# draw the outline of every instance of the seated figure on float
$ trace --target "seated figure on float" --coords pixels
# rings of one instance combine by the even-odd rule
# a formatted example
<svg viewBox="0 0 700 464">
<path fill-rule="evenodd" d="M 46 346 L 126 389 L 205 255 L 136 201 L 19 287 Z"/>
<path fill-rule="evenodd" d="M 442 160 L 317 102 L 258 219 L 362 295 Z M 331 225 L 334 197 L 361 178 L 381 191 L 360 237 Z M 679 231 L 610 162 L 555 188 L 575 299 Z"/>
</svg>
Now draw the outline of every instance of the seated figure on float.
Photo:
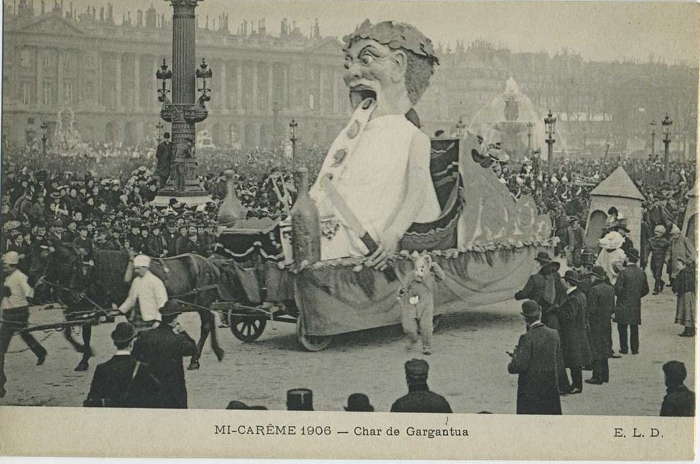
<svg viewBox="0 0 700 464">
<path fill-rule="evenodd" d="M 345 257 L 364 256 L 370 251 L 343 217 L 330 197 L 325 184 L 330 183 L 378 246 L 367 262 L 371 267 L 384 268 L 389 257 L 396 252 L 401 239 L 413 223 L 430 223 L 440 216 L 441 211 L 430 174 L 430 138 L 419 129 L 413 108 L 428 87 L 430 78 L 438 62 L 430 40 L 413 26 L 393 21 L 387 21 L 372 25 L 366 20 L 357 30 L 345 38 L 345 82 L 349 87 L 353 113 L 349 123 L 333 142 L 310 194 L 315 201 L 322 221 L 333 224 L 334 234 L 326 234 L 321 241 L 321 259 L 326 260 Z"/>
</svg>

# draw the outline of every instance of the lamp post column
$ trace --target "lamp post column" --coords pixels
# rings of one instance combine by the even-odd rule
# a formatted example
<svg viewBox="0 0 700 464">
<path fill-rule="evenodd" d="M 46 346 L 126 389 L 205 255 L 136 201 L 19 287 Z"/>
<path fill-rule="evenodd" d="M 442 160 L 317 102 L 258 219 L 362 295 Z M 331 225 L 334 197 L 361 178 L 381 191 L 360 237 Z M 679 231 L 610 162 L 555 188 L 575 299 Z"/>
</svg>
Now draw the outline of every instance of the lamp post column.
<svg viewBox="0 0 700 464">
<path fill-rule="evenodd" d="M 544 119 L 547 135 L 547 139 L 545 140 L 548 146 L 548 155 L 547 159 L 549 167 L 551 171 L 553 160 L 553 146 L 556 140 L 554 138 L 556 123 L 556 117 L 552 116 L 551 109 L 548 114 Z"/>
<path fill-rule="evenodd" d="M 196 23 L 195 10 L 200 0 L 165 0 L 173 6 L 172 71 L 168 70 L 165 61 L 156 76 L 163 81 L 159 99 L 163 104 L 161 110 L 161 119 L 171 123 L 172 149 L 170 181 L 159 192 L 159 196 L 180 197 L 186 202 L 198 203 L 207 199 L 206 193 L 197 180 L 195 155 L 196 139 L 196 123 L 204 121 L 208 115 L 205 103 L 210 100 L 207 79 L 211 79 L 213 73 L 204 60 L 198 70 L 195 59 Z M 195 102 L 196 82 L 198 78 L 202 79 L 201 97 Z M 172 78 L 172 103 L 167 96 L 166 81 Z"/>
<path fill-rule="evenodd" d="M 664 139 L 663 137 L 664 149 L 664 179 L 667 183 L 670 177 L 669 154 L 671 138 L 671 131 L 672 121 L 667 113 L 662 122 L 663 131 Z"/>
</svg>

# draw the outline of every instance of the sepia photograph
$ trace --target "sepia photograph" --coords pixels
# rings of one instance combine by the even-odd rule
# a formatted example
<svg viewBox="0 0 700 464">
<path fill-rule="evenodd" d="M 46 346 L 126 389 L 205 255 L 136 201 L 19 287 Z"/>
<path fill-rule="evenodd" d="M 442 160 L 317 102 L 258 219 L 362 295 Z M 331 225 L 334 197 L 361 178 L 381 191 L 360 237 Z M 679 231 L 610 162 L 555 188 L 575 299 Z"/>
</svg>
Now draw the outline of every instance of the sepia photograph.
<svg viewBox="0 0 700 464">
<path fill-rule="evenodd" d="M 24 443 L 21 431 L 55 417 L 56 439 L 124 423 L 167 423 L 206 437 L 194 449 L 178 443 L 159 456 L 219 456 L 206 439 L 241 457 L 334 457 L 332 443 L 357 443 L 357 457 L 403 457 L 412 446 L 422 447 L 420 458 L 465 458 L 464 443 L 474 439 L 495 458 L 512 459 L 511 447 L 528 446 L 520 457 L 546 458 L 523 437 L 499 449 L 485 431 L 560 428 L 561 436 L 591 433 L 605 436 L 590 458 L 637 458 L 646 446 L 669 459 L 693 459 L 697 264 L 698 5 L 679 2 L 618 2 L 383 0 L 4 0 L 2 5 L 1 240 L 3 279 L 0 325 L 0 454 L 49 455 L 65 448 Z M 314 436 L 320 449 L 264 451 L 276 442 Z M 71 449 L 67 438 L 65 455 L 108 456 L 104 443 Z M 140 456 L 146 444 L 122 437 L 121 455 Z M 263 448 L 234 448 L 231 438 L 254 441 Z M 572 436 L 571 453 L 586 442 Z"/>
</svg>

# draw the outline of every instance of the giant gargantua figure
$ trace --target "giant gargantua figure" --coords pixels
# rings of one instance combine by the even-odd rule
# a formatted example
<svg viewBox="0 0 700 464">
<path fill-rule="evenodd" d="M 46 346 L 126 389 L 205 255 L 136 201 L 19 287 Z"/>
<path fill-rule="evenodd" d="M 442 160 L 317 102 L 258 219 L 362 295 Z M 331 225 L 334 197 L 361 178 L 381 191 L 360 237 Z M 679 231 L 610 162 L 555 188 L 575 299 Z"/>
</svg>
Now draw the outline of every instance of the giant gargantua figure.
<svg viewBox="0 0 700 464">
<path fill-rule="evenodd" d="M 378 248 L 369 259 L 371 266 L 384 267 L 389 257 L 396 251 L 401 238 L 413 223 L 428 223 L 438 218 L 440 208 L 430 174 L 430 138 L 419 129 L 414 107 L 426 90 L 438 61 L 430 39 L 413 26 L 395 21 L 385 21 L 373 25 L 367 20 L 351 34 L 345 37 L 345 82 L 349 88 L 353 112 L 350 121 L 333 142 L 321 169 L 318 179 L 311 189 L 311 196 L 316 201 L 321 218 L 336 223 L 335 234 L 328 240 L 322 240 L 322 260 L 366 255 L 369 250 L 329 196 L 328 183 L 344 200 L 348 208 L 377 243 Z"/>
</svg>

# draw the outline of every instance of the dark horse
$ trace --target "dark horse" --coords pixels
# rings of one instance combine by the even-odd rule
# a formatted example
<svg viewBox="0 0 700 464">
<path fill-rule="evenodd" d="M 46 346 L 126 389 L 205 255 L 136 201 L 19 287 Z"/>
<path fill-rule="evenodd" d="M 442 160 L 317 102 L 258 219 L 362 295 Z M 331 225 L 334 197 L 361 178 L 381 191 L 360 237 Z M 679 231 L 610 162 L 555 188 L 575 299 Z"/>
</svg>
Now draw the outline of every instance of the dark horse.
<svg viewBox="0 0 700 464">
<path fill-rule="evenodd" d="M 126 298 L 131 284 L 132 269 L 130 256 L 127 251 L 93 250 L 94 266 L 84 266 L 79 252 L 74 246 L 65 244 L 57 247 L 48 260 L 45 275 L 47 281 L 69 289 L 71 291 L 59 291 L 59 299 L 71 309 L 66 311 L 66 316 L 69 320 L 73 312 L 95 310 L 95 304 L 103 308 L 110 308 L 112 304 L 120 305 Z M 200 316 L 201 328 L 197 354 L 192 357 L 188 369 L 197 369 L 204 344 L 210 333 L 212 348 L 219 361 L 225 355 L 218 343 L 214 313 L 207 309 L 219 296 L 217 285 L 221 278 L 221 270 L 211 262 L 201 256 L 188 254 L 164 259 L 152 259 L 150 270 L 163 281 L 170 298 L 175 298 L 193 304 L 193 309 Z M 87 370 L 87 362 L 92 352 L 89 345 L 91 330 L 87 324 L 82 330 L 84 345 L 78 345 L 66 331 L 66 338 L 84 356 L 76 370 Z"/>
<path fill-rule="evenodd" d="M 30 283 L 36 286 L 36 298 L 41 302 L 57 301 L 65 305 L 64 315 L 67 321 L 77 320 L 83 315 L 94 314 L 97 310 L 87 299 L 96 296 L 85 292 L 88 275 L 87 269 L 83 264 L 78 251 L 71 245 L 66 244 L 59 246 L 51 252 L 46 251 L 32 259 L 32 265 L 29 273 Z M 90 345 L 92 330 L 92 320 L 86 320 L 85 324 L 80 325 L 83 344 L 75 340 L 70 327 L 64 328 L 63 333 L 64 337 L 78 352 L 82 353 L 82 357 L 74 371 L 85 371 L 89 368 L 88 360 L 94 354 Z"/>
</svg>

